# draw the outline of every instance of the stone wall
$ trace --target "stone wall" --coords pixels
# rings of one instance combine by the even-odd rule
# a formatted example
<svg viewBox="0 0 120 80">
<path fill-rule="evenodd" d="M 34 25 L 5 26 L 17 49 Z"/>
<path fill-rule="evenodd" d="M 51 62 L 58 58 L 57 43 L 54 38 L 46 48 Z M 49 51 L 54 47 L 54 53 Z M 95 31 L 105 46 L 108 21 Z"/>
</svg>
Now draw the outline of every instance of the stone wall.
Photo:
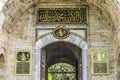
<svg viewBox="0 0 120 80">
<path fill-rule="evenodd" d="M 31 17 L 29 13 L 30 12 L 26 12 L 23 16 L 21 16 L 14 26 L 13 28 L 13 32 L 10 34 L 8 34 L 8 39 L 7 41 L 8 43 L 6 51 L 7 55 L 7 66 L 6 73 L 7 71 L 6 76 L 6 80 L 8 80 L 9 77 L 9 80 L 34 80 L 33 74 L 34 72 L 34 63 L 32 64 L 33 72 L 32 70 L 32 75 L 28 76 L 16 76 L 15 71 L 15 61 L 16 51 L 19 50 L 31 50 L 33 55 L 34 51 L 34 42 L 35 44 L 34 39 L 34 27 L 32 25 L 31 19 L 32 20 L 30 17 Z"/>
<path fill-rule="evenodd" d="M 97 8 L 90 8 L 89 18 L 90 24 L 90 26 L 88 26 L 88 39 L 89 51 L 96 50 L 104 50 L 108 51 L 109 59 L 109 74 L 107 75 L 99 75 L 95 76 L 91 74 L 92 72 L 91 68 L 91 64 L 90 64 L 89 69 L 90 69 L 89 72 L 90 80 L 104 80 L 102 79 L 109 80 L 115 80 L 116 76 L 115 75 L 115 54 L 113 46 L 113 37 L 111 25 L 109 23 L 109 19 L 104 12 L 100 13 L 102 12 Z M 15 28 L 14 27 L 14 32 L 11 34 L 9 34 L 9 42 L 7 50 L 7 72 L 10 72 L 6 74 L 7 78 L 9 78 L 9 80 L 25 80 L 29 79 L 30 80 L 34 80 L 34 62 L 33 63 L 32 70 L 32 75 L 30 76 L 25 76 L 23 77 L 19 76 L 15 76 L 14 70 L 15 66 L 14 68 L 15 63 L 14 60 L 16 52 L 14 51 L 23 49 L 28 49 L 32 50 L 34 56 L 34 44 L 35 44 L 34 39 L 34 28 L 32 23 L 31 25 L 31 19 L 33 19 L 29 17 L 32 16 L 28 13 L 27 13 L 23 15 L 18 21 Z M 90 57 L 92 55 L 89 55 L 89 59 Z M 91 61 L 91 59 L 88 60 Z M 34 57 L 33 58 L 34 61 Z M 92 62 L 88 62 L 90 63 Z M 14 63 L 11 63 L 12 62 Z"/>
<path fill-rule="evenodd" d="M 106 50 L 108 52 L 109 62 L 109 74 L 107 75 L 94 75 L 90 74 L 91 77 L 90 80 L 116 80 L 116 76 L 115 72 L 116 68 L 115 63 L 116 60 L 115 59 L 116 54 L 114 50 L 113 34 L 111 22 L 108 16 L 108 14 L 107 14 L 103 11 L 96 7 L 90 7 L 89 19 L 90 21 L 89 32 L 89 36 L 88 34 L 89 38 L 88 40 L 89 42 L 89 51 L 100 50 Z M 90 68 L 91 70 L 91 67 Z"/>
<path fill-rule="evenodd" d="M 0 45 L 2 45 L 6 50 L 6 73 L 6 79 L 4 80 L 34 80 L 34 68 L 35 70 L 34 61 L 35 37 L 35 20 L 34 7 L 33 9 L 31 8 L 27 11 L 21 11 L 22 7 L 21 9 L 22 6 L 20 6 L 12 9 L 15 9 L 15 15 L 19 14 L 21 15 L 17 16 L 11 15 L 12 14 L 11 12 L 8 16 L 7 13 L 9 13 L 9 9 L 11 11 L 12 8 L 10 9 L 6 7 L 4 10 L 6 17 L 5 21 L 12 20 L 8 23 L 10 24 L 3 23 L 5 24 L 3 25 L 9 33 L 2 34 L 3 37 L 0 38 L 0 40 L 1 40 Z M 116 61 L 118 61 L 114 58 L 116 58 L 116 51 L 117 53 L 115 46 L 119 42 L 116 37 L 119 37 L 120 31 L 118 27 L 118 35 L 117 33 L 113 31 L 113 26 L 109 17 L 110 15 L 109 16 L 106 12 L 95 6 L 90 6 L 89 11 L 89 20 L 87 33 L 88 40 L 87 38 L 89 49 L 89 80 L 116 80 Z M 28 49 L 32 51 L 33 58 L 32 59 L 32 75 L 28 76 L 16 76 L 15 73 L 15 60 L 16 50 L 26 50 L 24 49 Z M 109 62 L 109 74 L 107 75 L 94 75 L 92 74 L 91 56 L 90 52 L 94 50 L 105 50 L 108 52 Z M 10 32 L 9 30 L 9 26 L 12 26 L 12 30 Z M 16 4 L 18 4 L 19 2 L 16 1 Z M 25 3 L 22 5 L 25 6 Z M 116 42 L 114 45 L 114 41 Z M 21 5 L 22 3 L 22 2 L 20 3 Z M 5 38 L 3 39 L 1 39 L 1 38 Z M 30 2 L 25 2 L 28 3 Z M 13 2 L 12 4 L 14 4 Z M 12 16 L 12 18 L 10 17 Z M 118 36 L 116 36 L 117 34 Z M 55 5 L 54 6 L 55 8 Z M 14 14 L 14 11 L 13 12 Z M 19 12 L 20 10 L 20 13 Z M 19 13 L 16 13 L 17 12 Z M 119 27 L 119 24 L 118 25 Z M 8 29 L 7 27 L 8 26 Z"/>
</svg>

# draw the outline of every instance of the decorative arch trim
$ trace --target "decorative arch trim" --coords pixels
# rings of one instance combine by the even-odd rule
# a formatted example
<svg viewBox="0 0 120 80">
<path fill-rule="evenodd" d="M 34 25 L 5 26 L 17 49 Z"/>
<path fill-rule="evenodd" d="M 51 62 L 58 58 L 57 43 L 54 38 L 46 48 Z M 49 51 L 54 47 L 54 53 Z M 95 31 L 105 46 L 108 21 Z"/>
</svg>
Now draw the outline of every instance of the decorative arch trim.
<svg viewBox="0 0 120 80">
<path fill-rule="evenodd" d="M 68 38 L 64 39 L 57 39 L 51 34 L 49 34 L 43 37 L 37 41 L 35 47 L 36 49 L 40 49 L 51 43 L 62 41 L 68 42 L 74 44 L 80 48 L 82 49 L 86 49 L 87 51 L 88 47 L 87 42 L 83 40 L 81 39 L 83 38 L 79 38 L 81 37 L 74 35 L 76 34 L 71 34 Z"/>
<path fill-rule="evenodd" d="M 35 75 L 34 73 L 35 77 L 35 80 L 43 80 L 41 79 L 45 80 L 40 76 L 41 74 L 41 68 L 40 70 L 41 62 L 41 51 L 42 53 L 41 49 L 48 45 L 52 43 L 61 41 L 68 42 L 77 46 L 82 49 L 82 70 L 83 78 L 82 76 L 83 79 L 81 80 L 88 80 L 88 47 L 87 42 L 81 39 L 80 37 L 73 34 L 69 34 L 71 35 L 67 38 L 65 39 L 57 39 L 51 34 L 49 34 L 45 36 L 38 40 L 35 45 Z"/>
</svg>

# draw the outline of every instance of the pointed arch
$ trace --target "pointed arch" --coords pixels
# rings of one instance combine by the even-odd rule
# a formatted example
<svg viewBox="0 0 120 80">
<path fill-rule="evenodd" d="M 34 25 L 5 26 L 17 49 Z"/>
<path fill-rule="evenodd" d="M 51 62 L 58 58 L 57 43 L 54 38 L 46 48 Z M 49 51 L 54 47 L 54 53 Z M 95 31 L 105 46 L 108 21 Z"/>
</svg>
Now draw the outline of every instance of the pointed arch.
<svg viewBox="0 0 120 80">
<path fill-rule="evenodd" d="M 2 47 L 0 49 L 0 79 L 5 80 L 5 74 L 6 62 L 6 56 L 5 49 L 6 48 Z"/>
<path fill-rule="evenodd" d="M 5 63 L 6 61 L 6 52 L 4 47 L 1 47 L 0 50 L 0 55 L 3 55 Z"/>
</svg>

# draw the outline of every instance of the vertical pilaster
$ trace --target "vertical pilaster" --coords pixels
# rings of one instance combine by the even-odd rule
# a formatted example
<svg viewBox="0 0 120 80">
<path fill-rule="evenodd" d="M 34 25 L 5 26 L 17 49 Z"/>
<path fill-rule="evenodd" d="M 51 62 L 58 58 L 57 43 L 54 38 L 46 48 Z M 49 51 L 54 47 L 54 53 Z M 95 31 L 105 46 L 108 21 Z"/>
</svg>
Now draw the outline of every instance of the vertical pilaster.
<svg viewBox="0 0 120 80">
<path fill-rule="evenodd" d="M 88 80 L 88 51 L 83 49 L 82 52 L 82 72 L 83 78 L 82 76 L 83 79 L 81 80 Z"/>
<path fill-rule="evenodd" d="M 41 60 L 41 56 L 40 58 L 41 54 L 39 53 L 41 53 L 40 49 L 36 49 L 35 52 L 35 57 L 34 55 L 35 59 L 35 80 L 40 80 L 40 68 Z"/>
</svg>

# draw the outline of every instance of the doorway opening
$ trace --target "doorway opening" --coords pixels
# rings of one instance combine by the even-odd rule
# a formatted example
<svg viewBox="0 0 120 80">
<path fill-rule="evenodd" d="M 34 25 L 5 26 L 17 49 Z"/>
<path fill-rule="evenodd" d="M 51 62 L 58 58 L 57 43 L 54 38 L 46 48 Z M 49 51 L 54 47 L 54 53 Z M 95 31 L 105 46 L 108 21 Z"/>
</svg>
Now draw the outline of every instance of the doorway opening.
<svg viewBox="0 0 120 80">
<path fill-rule="evenodd" d="M 41 78 L 44 78 L 46 80 L 81 80 L 82 76 L 82 50 L 77 46 L 73 44 L 68 42 L 60 41 L 61 42 L 56 42 L 49 44 L 43 48 L 41 50 L 42 54 L 41 52 Z"/>
</svg>

